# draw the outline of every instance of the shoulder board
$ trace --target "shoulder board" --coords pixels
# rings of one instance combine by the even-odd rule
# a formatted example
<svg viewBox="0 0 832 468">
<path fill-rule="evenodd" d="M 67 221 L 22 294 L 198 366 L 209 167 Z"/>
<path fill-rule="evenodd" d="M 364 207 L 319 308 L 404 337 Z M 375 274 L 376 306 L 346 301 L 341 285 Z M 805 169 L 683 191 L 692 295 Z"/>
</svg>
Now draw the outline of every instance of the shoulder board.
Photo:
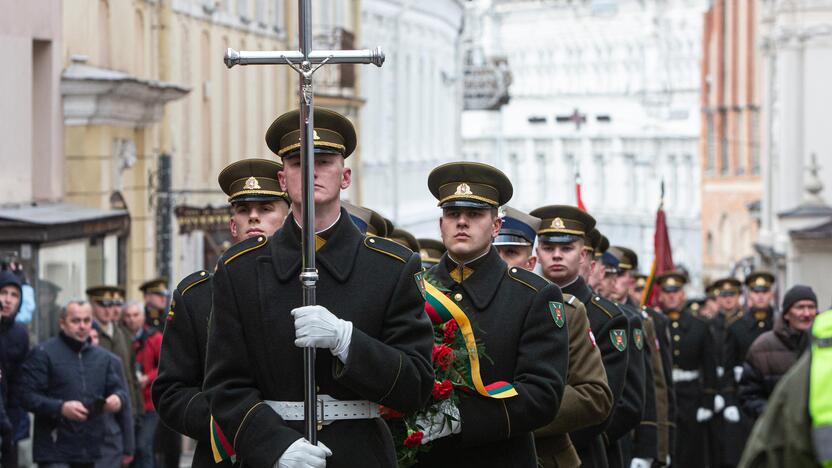
<svg viewBox="0 0 832 468">
<path fill-rule="evenodd" d="M 550 283 L 545 279 L 538 275 L 522 268 L 512 267 L 508 269 L 508 276 L 514 280 L 524 285 L 537 292 L 542 289 Z"/>
<path fill-rule="evenodd" d="M 621 310 L 612 303 L 606 299 L 602 297 L 597 295 L 592 295 L 591 302 L 607 315 L 610 318 L 624 314 Z"/>
<path fill-rule="evenodd" d="M 364 238 L 363 245 L 369 249 L 380 253 L 404 263 L 408 261 L 413 254 L 413 252 L 408 248 L 388 239 L 381 237 L 369 235 Z"/>
<path fill-rule="evenodd" d="M 585 306 L 580 300 L 571 294 L 563 293 L 563 297 L 565 305 L 570 308 L 578 310 L 580 308 Z"/>
<path fill-rule="evenodd" d="M 263 235 L 246 239 L 232 246 L 224 252 L 220 260 L 225 265 L 227 265 L 239 257 L 247 253 L 263 247 L 268 243 L 268 238 Z"/>
<path fill-rule="evenodd" d="M 193 287 L 210 279 L 211 274 L 205 270 L 201 270 L 191 274 L 186 277 L 178 284 L 177 289 L 183 296 L 187 291 Z"/>
</svg>

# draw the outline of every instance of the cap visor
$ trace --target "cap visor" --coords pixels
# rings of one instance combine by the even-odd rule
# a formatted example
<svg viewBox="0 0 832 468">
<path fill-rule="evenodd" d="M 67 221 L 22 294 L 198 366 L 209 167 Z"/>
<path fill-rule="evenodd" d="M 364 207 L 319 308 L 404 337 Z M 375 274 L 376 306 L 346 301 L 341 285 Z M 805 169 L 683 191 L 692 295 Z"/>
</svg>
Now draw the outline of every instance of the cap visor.
<svg viewBox="0 0 832 468">
<path fill-rule="evenodd" d="M 532 244 L 530 241 L 520 236 L 504 234 L 499 234 L 493 242 L 493 245 L 498 246 L 531 246 Z"/>
<path fill-rule="evenodd" d="M 450 200 L 446 202 L 441 204 L 440 207 L 444 209 L 447 208 L 461 208 L 484 209 L 494 209 L 498 208 L 483 202 L 478 201 L 466 200 Z"/>
<path fill-rule="evenodd" d="M 540 241 L 552 243 L 563 244 L 571 243 L 581 239 L 583 237 L 570 234 L 542 234 L 538 236 Z"/>
</svg>

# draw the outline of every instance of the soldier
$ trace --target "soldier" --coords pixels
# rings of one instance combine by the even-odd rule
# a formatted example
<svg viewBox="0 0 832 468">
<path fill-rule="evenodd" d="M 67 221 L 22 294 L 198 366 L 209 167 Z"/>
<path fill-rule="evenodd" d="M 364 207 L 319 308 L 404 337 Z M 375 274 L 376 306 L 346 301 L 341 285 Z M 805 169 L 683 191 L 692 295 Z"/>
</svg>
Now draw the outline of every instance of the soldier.
<svg viewBox="0 0 832 468">
<path fill-rule="evenodd" d="M 166 278 L 156 278 L 143 283 L 139 288 L 143 294 L 143 298 L 145 303 L 145 314 L 147 325 L 153 329 L 161 332 L 164 328 L 164 321 L 168 308 L 168 301 L 169 293 Z"/>
<path fill-rule="evenodd" d="M 568 374 L 563 399 L 555 419 L 544 427 L 535 430 L 535 445 L 540 464 L 545 468 L 581 467 L 581 461 L 568 435 L 569 431 L 597 425 L 604 421 L 611 411 L 613 399 L 604 370 L 600 352 L 593 341 L 585 306 L 573 296 L 564 294 L 565 317 L 569 333 L 569 355 Z M 532 271 L 537 259 L 534 255 L 533 247 L 540 220 L 515 209 L 505 207 L 501 210 L 503 223 L 499 233 L 494 242 L 499 254 L 509 267 L 523 268 Z"/>
<path fill-rule="evenodd" d="M 718 394 L 715 398 L 714 406 L 717 413 L 723 408 L 721 421 L 715 417 L 715 436 L 717 451 L 715 466 L 736 466 L 740 459 L 746 441 L 750 433 L 753 422 L 747 415 L 743 415 L 739 409 L 740 405 L 737 394 L 737 385 L 742 375 L 742 365 L 745 355 L 753 340 L 745 342 L 749 338 L 742 330 L 752 328 L 751 333 L 756 338 L 753 328 L 760 328 L 757 324 L 761 322 L 765 328 L 765 319 L 771 315 L 771 311 L 763 311 L 762 320 L 758 322 L 750 313 L 746 319 L 739 301 L 742 285 L 737 279 L 728 277 L 716 281 L 713 286 L 716 292 L 719 314 L 711 320 L 712 331 L 717 348 L 718 363 L 717 372 L 719 379 Z M 765 279 L 760 276 L 762 293 L 770 303 L 771 297 L 765 291 Z M 733 337 L 731 329 L 737 336 Z M 749 327 L 749 321 L 754 323 Z"/>
<path fill-rule="evenodd" d="M 538 234 L 537 256 L 540 262 L 543 276 L 561 287 L 565 293 L 573 295 L 586 306 L 590 327 L 601 353 L 610 389 L 613 396 L 613 408 L 606 420 L 595 426 L 571 432 L 570 436 L 584 466 L 608 466 L 606 449 L 602 436 L 621 400 L 625 384 L 628 364 L 627 341 L 627 319 L 615 305 L 594 293 L 587 285 L 586 280 L 580 275 L 582 262 L 587 262 L 586 239 L 595 224 L 595 219 L 587 213 L 574 206 L 560 205 L 551 205 L 534 210 L 531 215 L 543 219 Z"/>
<path fill-rule="evenodd" d="M 563 308 L 563 297 L 558 287 L 521 268 L 508 268 L 492 245 L 503 224 L 497 209 L 511 199 L 512 184 L 502 172 L 483 163 L 455 162 L 434 168 L 428 179 L 428 187 L 442 209 L 440 229 L 447 251 L 438 264 L 428 271 L 428 277 L 439 285 L 473 322 L 476 336 L 483 344 L 489 359 L 480 361 L 483 382 L 505 381 L 513 387 L 517 394 L 504 399 L 490 398 L 473 393 L 461 393 L 459 407 L 446 412 L 458 419 L 449 426 L 441 413 L 426 421 L 425 441 L 433 441 L 431 450 L 420 457 L 420 467 L 494 466 L 537 467 L 537 460 L 532 431 L 554 420 L 563 396 L 568 364 L 568 334 Z"/>
<path fill-rule="evenodd" d="M 686 276 L 679 272 L 672 271 L 660 275 L 657 280 L 660 289 L 659 298 L 663 312 L 669 318 L 673 350 L 673 365 L 672 376 L 674 385 L 677 409 L 676 416 L 677 441 L 673 467 L 701 467 L 706 465 L 707 456 L 706 449 L 707 427 L 703 424 L 713 417 L 715 368 L 712 343 L 707 326 L 704 322 L 692 316 L 689 310 L 683 308 L 685 301 L 684 285 L 688 282 Z"/>
<path fill-rule="evenodd" d="M 417 240 L 420 246 L 420 252 L 419 250 L 423 268 L 428 269 L 437 264 L 446 250 L 444 245 L 440 240 L 421 238 Z"/>
<path fill-rule="evenodd" d="M 129 406 L 122 408 L 117 415 L 105 414 L 105 435 L 101 445 L 101 456 L 96 465 L 105 468 L 109 466 L 119 466 L 126 455 L 132 458 L 135 437 L 133 421 L 143 414 L 144 406 L 140 387 L 134 369 L 136 368 L 135 353 L 132 346 L 132 340 L 128 333 L 115 319 L 124 302 L 125 291 L 122 287 L 105 285 L 88 288 L 86 292 L 93 309 L 94 322 L 92 327 L 99 333 L 99 345 L 114 354 L 120 359 L 130 399 Z"/>
<path fill-rule="evenodd" d="M 431 394 L 434 374 L 431 367 L 432 327 L 424 311 L 423 297 L 413 276 L 421 269 L 418 256 L 396 243 L 380 237 L 362 235 L 341 206 L 340 192 L 350 186 L 353 174 L 344 161 L 355 149 L 356 135 L 350 120 L 333 111 L 317 107 L 314 111 L 315 234 L 318 277 L 316 306 L 302 306 L 301 264 L 302 210 L 299 110 L 278 116 L 266 133 L 267 146 L 283 160 L 284 170 L 278 173 L 280 184 L 292 201 L 292 214 L 270 240 L 264 234 L 238 243 L 223 255 L 213 277 L 213 309 L 210 320 L 205 383 L 215 424 L 227 437 L 222 438 L 241 464 L 257 467 L 327 466 L 332 467 L 374 466 L 395 467 L 395 450 L 386 425 L 379 417 L 379 404 L 407 413 L 424 406 Z M 304 378 L 302 349 L 306 347 L 322 348 L 316 352 L 316 379 L 318 388 L 319 444 L 315 446 L 303 438 Z"/>
<path fill-rule="evenodd" d="M 628 272 L 633 269 L 630 257 L 626 256 L 622 247 L 612 246 L 601 256 L 605 269 L 604 288 L 598 293 L 615 303 L 628 319 L 628 365 L 625 388 L 621 401 L 605 433 L 608 441 L 608 459 L 611 467 L 618 466 L 629 466 L 632 458 L 633 442 L 630 432 L 640 426 L 647 406 L 647 421 L 655 429 L 655 397 L 649 358 L 644 350 L 643 320 L 639 310 L 627 304 L 629 280 Z M 642 467 L 649 458 L 651 463 L 656 457 L 656 431 L 641 431 L 639 462 Z M 615 448 L 616 442 L 620 448 L 617 454 Z"/>
<path fill-rule="evenodd" d="M 212 456 L 210 437 L 211 422 L 208 399 L 202 391 L 209 316 L 211 311 L 212 276 L 207 270 L 200 270 L 184 278 L 175 289 L 167 317 L 157 378 L 152 388 L 153 399 L 161 419 L 168 427 L 197 441 L 192 464 L 193 468 L 217 466 Z M 219 175 L 219 184 L 231 204 L 230 235 L 235 242 L 258 236 L 270 236 L 284 223 L 289 207 L 288 197 L 281 189 L 276 176 L 283 166 L 273 160 L 251 158 L 235 162 L 226 167 Z M 232 466 L 229 460 L 223 460 L 219 466 Z"/>
<path fill-rule="evenodd" d="M 581 276 L 585 278 L 590 288 L 595 289 L 600 286 L 605 276 L 605 270 L 602 259 L 604 254 L 609 247 L 609 241 L 607 237 L 600 233 L 597 229 L 593 228 L 589 235 L 590 245 L 586 261 L 581 265 L 589 265 L 589 269 L 582 268 Z"/>
<path fill-rule="evenodd" d="M 640 300 L 646 283 L 647 277 L 638 273 L 638 256 L 631 248 L 619 247 L 632 268 L 626 277 L 619 277 L 619 286 L 624 288 L 628 297 L 628 304 L 640 311 L 643 319 L 645 347 L 649 353 L 654 388 L 656 424 L 655 450 L 654 465 L 669 465 L 674 452 L 675 436 L 675 398 L 672 377 L 672 347 L 669 336 L 669 321 L 663 314 L 655 309 L 640 305 Z M 652 447 L 652 431 L 649 421 L 643 420 L 636 430 L 634 454 L 643 460 L 638 461 L 634 460 L 633 466 L 643 466 Z"/>
<path fill-rule="evenodd" d="M 745 280 L 748 302 L 746 313 L 738 320 L 733 323 L 727 330 L 725 350 L 726 374 L 732 374 L 735 383 L 739 382 L 742 376 L 742 368 L 748 350 L 756 338 L 763 333 L 772 329 L 774 320 L 774 310 L 772 303 L 774 294 L 773 289 L 775 278 L 770 272 L 758 271 L 748 275 Z"/>
</svg>

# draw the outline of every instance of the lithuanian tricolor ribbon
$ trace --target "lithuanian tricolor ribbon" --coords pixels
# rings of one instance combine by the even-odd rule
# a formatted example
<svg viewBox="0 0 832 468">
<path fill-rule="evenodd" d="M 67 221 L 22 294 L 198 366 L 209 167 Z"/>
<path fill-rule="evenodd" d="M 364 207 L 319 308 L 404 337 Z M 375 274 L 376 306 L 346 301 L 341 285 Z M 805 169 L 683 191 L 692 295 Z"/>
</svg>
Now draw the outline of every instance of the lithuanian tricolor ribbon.
<svg viewBox="0 0 832 468">
<path fill-rule="evenodd" d="M 236 462 L 236 455 L 231 445 L 228 441 L 218 424 L 214 419 L 212 415 L 210 420 L 211 430 L 211 446 L 215 463 L 219 463 L 228 458 L 232 464 Z"/>
<path fill-rule="evenodd" d="M 471 377 L 475 388 L 480 395 L 492 398 L 501 399 L 515 397 L 518 393 L 510 383 L 502 381 L 484 385 L 481 377 L 477 347 L 471 324 L 468 318 L 458 305 L 451 301 L 448 297 L 427 281 L 423 280 L 426 302 L 425 309 L 431 319 L 435 323 L 445 323 L 452 319 L 456 321 L 463 336 L 468 353 L 471 370 Z"/>
</svg>

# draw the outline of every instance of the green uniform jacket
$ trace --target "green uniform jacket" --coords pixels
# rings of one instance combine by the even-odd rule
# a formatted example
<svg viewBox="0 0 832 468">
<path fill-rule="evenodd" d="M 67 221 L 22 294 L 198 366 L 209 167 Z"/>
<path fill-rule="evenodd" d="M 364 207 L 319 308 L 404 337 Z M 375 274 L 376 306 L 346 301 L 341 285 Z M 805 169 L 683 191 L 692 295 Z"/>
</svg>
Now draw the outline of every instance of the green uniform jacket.
<svg viewBox="0 0 832 468">
<path fill-rule="evenodd" d="M 303 349 L 296 346 L 292 309 L 302 306 L 301 263 L 301 232 L 291 215 L 280 229 L 269 241 L 262 236 L 237 243 L 222 256 L 213 277 L 213 309 L 209 325 L 205 383 L 212 414 L 235 451 L 238 463 L 251 468 L 271 468 L 288 447 L 303 436 L 303 421 L 284 421 L 264 400 L 302 402 L 304 398 Z M 327 241 L 317 251 L 317 303 L 354 326 L 345 365 L 327 349 L 316 350 L 316 379 L 320 394 L 340 400 L 368 400 L 402 412 L 411 412 L 424 406 L 430 397 L 434 379 L 431 363 L 433 331 L 424 307 L 424 299 L 413 276 L 422 270 L 419 256 L 399 244 L 382 238 L 362 235 L 342 208 L 338 222 L 319 236 Z M 327 467 L 396 467 L 396 456 L 391 435 L 382 418 L 333 421 L 319 432 L 319 439 L 334 452 L 327 460 Z"/>
<path fill-rule="evenodd" d="M 569 357 L 568 323 L 555 320 L 555 303 L 563 303 L 563 295 L 558 287 L 535 274 L 519 268 L 508 268 L 493 246 L 485 256 L 465 266 L 473 269 L 473 273 L 460 283 L 450 278 L 448 254 L 429 271 L 429 276 L 449 291 L 449 295 L 471 318 L 477 340 L 482 341 L 487 359 L 480 359 L 483 382 L 507 381 L 513 385 L 519 395 L 505 399 L 492 399 L 473 394 L 463 394 L 460 399 L 461 433 L 432 443 L 432 449 L 420 458 L 420 466 L 432 468 L 469 466 L 492 467 L 537 468 L 537 462 L 532 431 L 552 421 L 555 417 L 563 397 Z"/>
<path fill-rule="evenodd" d="M 812 442 L 812 423 L 808 410 L 810 366 L 810 353 L 806 352 L 781 380 L 770 397 L 766 410 L 756 423 L 741 458 L 738 468 L 809 468 L 820 467 L 816 460 Z"/>
<path fill-rule="evenodd" d="M 135 372 L 136 367 L 135 354 L 132 345 L 132 340 L 129 333 L 122 326 L 114 324 L 112 336 L 108 335 L 100 325 L 96 322 L 95 327 L 99 332 L 99 345 L 114 354 L 121 360 L 126 382 L 130 397 L 133 416 L 139 415 L 144 413 L 144 406 L 142 394 Z"/>
</svg>

